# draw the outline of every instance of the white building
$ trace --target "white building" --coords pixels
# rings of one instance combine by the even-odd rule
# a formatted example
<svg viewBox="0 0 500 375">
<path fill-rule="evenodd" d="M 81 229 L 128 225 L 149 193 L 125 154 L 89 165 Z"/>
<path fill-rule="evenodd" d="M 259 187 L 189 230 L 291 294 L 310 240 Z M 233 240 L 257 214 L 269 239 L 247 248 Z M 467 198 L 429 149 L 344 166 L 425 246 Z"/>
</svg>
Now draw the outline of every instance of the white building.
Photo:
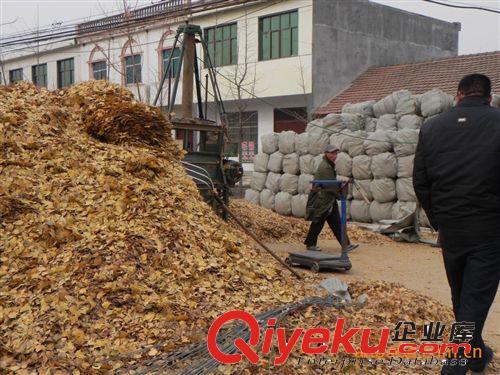
<svg viewBox="0 0 500 375">
<path fill-rule="evenodd" d="M 400 11 L 364 0 L 268 0 L 167 0 L 134 11 L 80 24 L 68 40 L 42 41 L 35 45 L 15 47 L 2 54 L 2 70 L 7 83 L 25 79 L 52 90 L 90 79 L 108 79 L 126 86 L 143 101 L 151 104 L 157 92 L 166 60 L 171 53 L 177 26 L 187 23 L 200 25 L 217 69 L 217 79 L 226 111 L 230 114 L 229 135 L 238 142 L 239 130 L 237 118 L 241 115 L 244 124 L 242 160 L 252 162 L 253 154 L 260 149 L 260 134 L 291 129 L 301 132 L 305 127 L 304 119 L 313 106 L 318 106 L 340 91 L 352 80 L 370 66 L 429 59 L 435 57 L 456 55 L 458 32 L 456 25 Z M 197 43 L 201 79 L 204 86 L 208 71 L 204 68 L 202 47 Z M 215 118 L 215 106 L 209 89 L 208 100 L 209 118 Z M 391 24 L 392 30 L 366 26 L 374 21 Z M 168 82 L 161 93 L 161 104 L 165 106 L 169 93 Z M 178 66 L 178 50 L 173 53 L 176 58 L 172 71 Z M 421 35 L 411 34 L 416 24 Z M 181 103 L 180 86 L 175 103 Z M 398 48 L 393 54 L 387 53 L 387 48 Z M 448 37 L 435 40 L 438 33 Z M 402 22 L 391 22 L 396 17 Z"/>
</svg>

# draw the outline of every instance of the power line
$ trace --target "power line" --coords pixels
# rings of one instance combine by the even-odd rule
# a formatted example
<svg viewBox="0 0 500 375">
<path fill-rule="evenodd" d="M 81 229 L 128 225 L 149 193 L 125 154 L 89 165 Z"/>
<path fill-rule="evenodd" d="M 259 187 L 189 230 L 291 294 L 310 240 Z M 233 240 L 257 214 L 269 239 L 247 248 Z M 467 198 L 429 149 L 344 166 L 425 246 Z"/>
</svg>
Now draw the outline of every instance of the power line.
<svg viewBox="0 0 500 375">
<path fill-rule="evenodd" d="M 461 5 L 449 3 L 444 3 L 439 1 L 433 0 L 423 0 L 423 1 L 435 4 L 454 8 L 465 9 L 469 9 L 478 10 L 500 14 L 500 10 L 496 10 L 488 8 L 481 7 L 468 5 Z"/>
</svg>

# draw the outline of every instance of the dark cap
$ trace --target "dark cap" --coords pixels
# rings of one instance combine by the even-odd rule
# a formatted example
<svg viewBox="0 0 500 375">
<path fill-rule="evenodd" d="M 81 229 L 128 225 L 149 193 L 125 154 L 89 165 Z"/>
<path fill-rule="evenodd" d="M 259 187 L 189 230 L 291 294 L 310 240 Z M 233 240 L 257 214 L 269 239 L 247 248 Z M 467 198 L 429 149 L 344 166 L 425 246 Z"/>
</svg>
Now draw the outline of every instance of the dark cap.
<svg viewBox="0 0 500 375">
<path fill-rule="evenodd" d="M 327 145 L 324 150 L 325 153 L 339 152 L 340 151 L 336 146 L 332 145 Z"/>
</svg>

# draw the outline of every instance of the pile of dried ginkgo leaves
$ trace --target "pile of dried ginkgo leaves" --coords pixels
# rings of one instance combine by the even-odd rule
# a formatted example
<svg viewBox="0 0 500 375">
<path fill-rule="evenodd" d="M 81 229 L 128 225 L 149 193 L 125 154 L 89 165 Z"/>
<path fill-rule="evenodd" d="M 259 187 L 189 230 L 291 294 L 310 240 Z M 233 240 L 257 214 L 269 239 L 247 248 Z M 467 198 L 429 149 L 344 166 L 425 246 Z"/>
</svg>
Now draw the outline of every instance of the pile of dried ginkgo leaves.
<svg viewBox="0 0 500 375">
<path fill-rule="evenodd" d="M 318 292 L 305 289 L 306 283 L 295 280 L 267 257 L 257 254 L 238 231 L 220 219 L 200 200 L 199 193 L 178 162 L 182 154 L 170 137 L 169 124 L 157 110 L 132 100 L 131 93 L 116 85 L 101 80 L 74 85 L 69 89 L 51 93 L 27 83 L 0 88 L 0 371 L 20 373 L 107 373 L 160 352 L 168 352 L 183 345 L 204 339 L 209 326 L 215 317 L 228 310 L 238 308 L 253 312 L 264 311 Z M 410 297 L 393 295 L 395 307 L 413 302 Z M 425 316 L 427 310 L 423 305 L 421 315 Z"/>
<path fill-rule="evenodd" d="M 261 240 L 268 242 L 303 242 L 307 234 L 310 223 L 303 219 L 290 216 L 284 216 L 266 208 L 248 202 L 242 199 L 233 199 L 230 203 L 230 209 L 243 221 L 247 228 L 254 232 Z M 353 224 L 348 223 L 348 235 L 351 241 L 375 244 L 381 244 L 393 242 L 389 238 L 383 235 L 360 228 Z M 320 239 L 334 239 L 334 235 L 326 224 L 320 236 Z"/>
</svg>

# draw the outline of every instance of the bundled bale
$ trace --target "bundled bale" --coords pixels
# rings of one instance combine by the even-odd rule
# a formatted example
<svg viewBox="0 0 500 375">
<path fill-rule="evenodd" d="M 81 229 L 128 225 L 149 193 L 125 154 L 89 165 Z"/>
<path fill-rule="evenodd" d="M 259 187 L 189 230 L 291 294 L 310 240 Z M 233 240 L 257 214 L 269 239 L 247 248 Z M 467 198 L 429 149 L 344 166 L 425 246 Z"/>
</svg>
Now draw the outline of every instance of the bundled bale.
<svg viewBox="0 0 500 375">
<path fill-rule="evenodd" d="M 337 132 L 331 135 L 329 140 L 330 144 L 336 147 L 340 150 L 346 152 L 348 151 L 348 144 L 350 140 L 353 133 L 349 130 L 346 129 L 339 132 Z"/>
<path fill-rule="evenodd" d="M 420 226 L 425 227 L 431 228 L 432 227 L 428 218 L 425 212 L 421 207 L 418 212 L 418 217 Z"/>
<path fill-rule="evenodd" d="M 392 150 L 391 140 L 388 132 L 378 130 L 373 133 L 369 134 L 363 145 L 365 152 L 368 156 L 373 156 L 381 153 L 388 152 Z"/>
<path fill-rule="evenodd" d="M 290 154 L 286 154 L 283 158 L 282 168 L 285 173 L 296 175 L 300 173 L 299 157 L 297 153 L 292 153 Z"/>
<path fill-rule="evenodd" d="M 367 223 L 371 222 L 370 208 L 370 204 L 367 203 L 363 200 L 352 200 L 350 206 L 350 215 L 352 220 L 358 222 L 362 222 Z"/>
<path fill-rule="evenodd" d="M 295 140 L 295 151 L 299 156 L 307 154 L 309 151 L 309 144 L 310 134 L 306 132 L 299 134 L 296 135 Z"/>
<path fill-rule="evenodd" d="M 412 177 L 413 173 L 414 157 L 414 155 L 410 155 L 408 156 L 402 157 L 398 157 L 397 160 L 397 168 L 398 166 L 397 177 L 400 178 L 405 178 Z"/>
<path fill-rule="evenodd" d="M 304 194 L 300 194 L 293 196 L 291 202 L 292 215 L 295 217 L 299 217 L 301 218 L 305 217 L 306 213 L 306 208 L 308 196 Z"/>
<path fill-rule="evenodd" d="M 279 173 L 282 172 L 283 164 L 283 159 L 284 155 L 279 151 L 276 151 L 270 155 L 269 160 L 267 167 L 267 170 L 275 173 Z"/>
<path fill-rule="evenodd" d="M 267 178 L 265 182 L 265 187 L 274 193 L 278 193 L 280 190 L 280 180 L 282 175 L 279 173 L 269 172 L 267 176 Z"/>
<path fill-rule="evenodd" d="M 329 114 L 323 118 L 323 128 L 332 131 L 340 131 L 345 129 L 345 124 L 343 123 L 341 114 L 335 114 L 331 113 L 333 114 Z"/>
<path fill-rule="evenodd" d="M 406 97 L 410 97 L 411 93 L 406 90 L 401 90 L 393 93 L 380 100 L 373 105 L 374 116 L 378 118 L 385 114 L 395 114 L 397 104 L 399 100 Z"/>
<path fill-rule="evenodd" d="M 260 203 L 260 192 L 252 189 L 247 189 L 245 192 L 245 200 L 256 205 L 259 205 Z"/>
<path fill-rule="evenodd" d="M 393 153 L 386 152 L 373 156 L 371 162 L 371 170 L 373 177 L 377 179 L 380 178 L 396 178 L 397 174 L 397 159 Z"/>
<path fill-rule="evenodd" d="M 303 174 L 314 174 L 315 170 L 314 163 L 315 157 L 309 154 L 307 154 L 305 155 L 300 156 L 299 160 L 299 164 L 300 172 Z"/>
<path fill-rule="evenodd" d="M 316 119 L 308 123 L 308 124 L 306 127 L 306 132 L 310 134 L 321 134 L 324 132 L 323 123 L 323 118 L 319 119 Z"/>
<path fill-rule="evenodd" d="M 393 202 L 381 203 L 376 201 L 372 201 L 369 209 L 371 220 L 374 222 L 378 222 L 382 220 L 388 220 L 392 219 Z"/>
<path fill-rule="evenodd" d="M 396 118 L 399 119 L 404 116 L 407 115 L 414 115 L 418 113 L 419 111 L 419 107 L 417 99 L 413 96 L 409 96 L 411 97 L 404 97 L 399 100 L 396 106 Z"/>
<path fill-rule="evenodd" d="M 326 134 L 322 134 L 314 133 L 310 135 L 309 146 L 309 153 L 313 155 L 318 155 L 323 153 L 325 148 L 329 143 L 329 135 L 325 133 Z"/>
<path fill-rule="evenodd" d="M 392 211 L 392 219 L 394 220 L 398 220 L 403 218 L 415 212 L 416 208 L 416 202 L 407 202 L 398 200 L 393 206 Z"/>
<path fill-rule="evenodd" d="M 398 130 L 409 129 L 420 129 L 420 128 L 423 123 L 423 118 L 417 115 L 411 114 L 409 115 L 405 115 L 400 118 L 397 124 L 397 126 Z"/>
<path fill-rule="evenodd" d="M 397 120 L 395 115 L 391 114 L 386 114 L 381 116 L 377 119 L 376 130 L 379 131 L 393 131 L 397 130 Z"/>
<path fill-rule="evenodd" d="M 391 202 L 396 200 L 396 187 L 395 183 L 393 179 L 385 178 L 380 179 L 375 179 L 371 181 L 370 186 L 370 190 L 373 196 L 374 200 L 379 201 L 377 202 L 384 203 Z"/>
<path fill-rule="evenodd" d="M 412 178 L 398 178 L 396 181 L 396 191 L 398 200 L 407 201 L 412 201 L 412 202 L 416 201 L 416 196 L 414 191 Z"/>
<path fill-rule="evenodd" d="M 352 194 L 354 199 L 359 200 L 364 200 L 365 196 L 369 201 L 373 201 L 373 196 L 370 189 L 371 179 L 363 180 L 359 180 L 355 179 L 356 184 L 352 184 Z"/>
<path fill-rule="evenodd" d="M 415 153 L 418 141 L 419 131 L 410 129 L 405 129 L 390 133 L 389 137 L 393 145 L 394 152 L 397 157 L 402 157 L 411 155 Z"/>
<path fill-rule="evenodd" d="M 363 143 L 367 136 L 367 132 L 359 130 L 361 131 L 352 132 L 352 136 L 348 137 L 344 143 L 346 144 L 348 154 L 352 157 L 359 156 L 364 154 L 364 148 Z"/>
<path fill-rule="evenodd" d="M 269 155 L 265 153 L 258 153 L 254 158 L 254 171 L 257 172 L 265 173 L 267 172 L 267 168 L 269 161 Z"/>
<path fill-rule="evenodd" d="M 267 173 L 257 172 L 253 172 L 250 186 L 252 190 L 258 191 L 262 191 L 266 185 Z"/>
<path fill-rule="evenodd" d="M 354 132 L 357 131 L 364 129 L 365 120 L 365 116 L 361 114 L 342 113 L 341 116 L 340 114 L 342 123 L 345 127 L 347 129 Z"/>
<path fill-rule="evenodd" d="M 376 132 L 377 118 L 367 118 L 365 122 L 365 131 L 368 132 Z"/>
<path fill-rule="evenodd" d="M 280 192 L 276 194 L 275 199 L 275 210 L 278 214 L 288 216 L 292 214 L 292 208 L 291 203 L 292 199 L 292 195 L 286 192 Z"/>
<path fill-rule="evenodd" d="M 311 190 L 312 187 L 311 182 L 314 178 L 315 177 L 311 174 L 302 174 L 299 176 L 298 183 L 298 193 L 301 194 L 309 194 Z"/>
<path fill-rule="evenodd" d="M 323 160 L 325 155 L 321 154 L 314 157 L 313 166 L 313 173 L 311 174 L 315 174 L 319 166 Z"/>
<path fill-rule="evenodd" d="M 279 180 L 279 190 L 283 192 L 286 192 L 293 195 L 298 193 L 298 182 L 299 176 L 291 174 L 286 173 L 280 176 L 282 177 Z"/>
<path fill-rule="evenodd" d="M 267 189 L 265 189 L 261 191 L 260 196 L 260 205 L 268 209 L 274 209 L 275 201 L 275 195 L 272 190 Z"/>
<path fill-rule="evenodd" d="M 365 116 L 373 117 L 374 116 L 373 111 L 373 107 L 376 102 L 377 101 L 371 100 L 359 103 L 354 103 L 356 104 L 349 103 L 345 104 L 342 108 L 342 113 L 346 113 L 361 114 Z"/>
<path fill-rule="evenodd" d="M 492 99 L 491 106 L 493 107 L 500 108 L 500 95 L 498 94 L 494 94 L 492 95 Z"/>
<path fill-rule="evenodd" d="M 262 152 L 263 152 L 267 154 L 271 154 L 277 151 L 278 151 L 279 142 L 279 138 L 278 134 L 273 132 L 274 133 L 271 133 L 265 134 L 261 136 Z"/>
<path fill-rule="evenodd" d="M 373 176 L 371 170 L 371 163 L 372 157 L 365 155 L 362 155 L 353 157 L 352 174 L 355 179 L 364 180 L 372 179 Z"/>
<path fill-rule="evenodd" d="M 340 152 L 337 156 L 337 158 L 335 162 L 335 166 L 336 172 L 340 175 L 348 177 L 352 177 L 352 159 L 348 154 L 344 152 Z"/>
<path fill-rule="evenodd" d="M 295 141 L 296 133 L 292 131 L 285 131 L 280 133 L 279 132 L 278 145 L 279 151 L 284 154 L 289 154 L 294 152 L 295 150 Z"/>
<path fill-rule="evenodd" d="M 423 117 L 427 117 L 439 114 L 449 109 L 453 106 L 453 99 L 446 93 L 439 89 L 433 89 L 426 92 L 421 96 L 421 111 Z"/>
</svg>

